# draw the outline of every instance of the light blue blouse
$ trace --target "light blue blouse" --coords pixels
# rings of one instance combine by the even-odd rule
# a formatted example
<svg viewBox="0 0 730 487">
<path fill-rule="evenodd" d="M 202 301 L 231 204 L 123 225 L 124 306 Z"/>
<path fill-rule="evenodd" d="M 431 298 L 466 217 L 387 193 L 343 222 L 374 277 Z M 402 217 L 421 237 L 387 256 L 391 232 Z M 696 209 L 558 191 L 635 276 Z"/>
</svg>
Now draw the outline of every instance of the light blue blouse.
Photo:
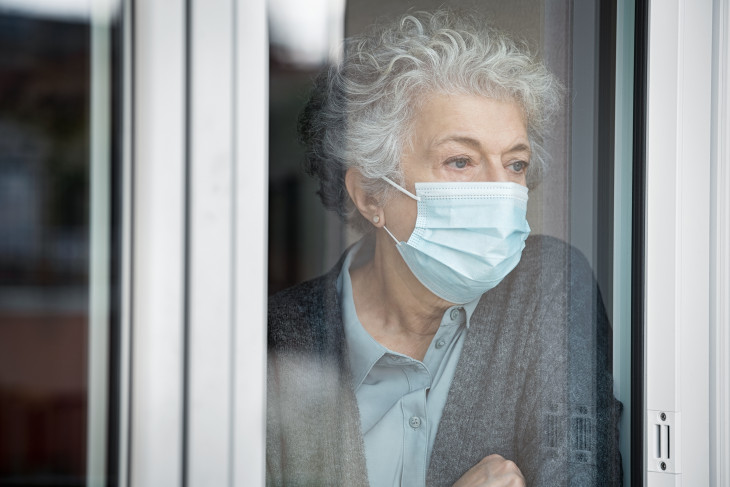
<svg viewBox="0 0 730 487">
<path fill-rule="evenodd" d="M 358 254 L 362 246 L 362 239 L 348 253 L 337 281 L 337 289 L 342 309 L 346 342 L 360 416 L 369 481 L 372 486 L 423 486 L 438 426 L 458 360 L 460 356 L 472 312 L 478 303 L 478 299 L 465 305 L 449 307 L 444 314 L 439 328 L 430 345 L 422 362 L 388 349 L 379 343 L 364 329 L 356 313 L 349 270 L 353 262 L 361 258 Z"/>
</svg>

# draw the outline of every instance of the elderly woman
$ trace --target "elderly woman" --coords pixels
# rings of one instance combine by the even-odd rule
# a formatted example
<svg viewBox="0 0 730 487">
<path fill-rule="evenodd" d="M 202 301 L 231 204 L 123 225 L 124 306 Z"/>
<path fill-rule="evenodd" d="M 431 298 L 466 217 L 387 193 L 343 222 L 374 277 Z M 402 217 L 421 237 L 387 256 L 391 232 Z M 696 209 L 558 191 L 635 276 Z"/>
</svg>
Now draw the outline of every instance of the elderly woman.
<svg viewBox="0 0 730 487">
<path fill-rule="evenodd" d="M 530 237 L 526 215 L 529 187 L 537 182 L 544 158 L 541 145 L 548 120 L 558 104 L 560 88 L 549 72 L 507 37 L 470 19 L 442 12 L 413 14 L 346 41 L 344 62 L 321 74 L 299 124 L 308 152 L 307 170 L 320 179 L 322 201 L 365 234 L 328 274 L 275 295 L 270 301 L 267 445 L 267 482 L 271 485 L 389 485 L 592 486 L 618 483 L 619 473 L 615 428 L 617 412 L 611 390 L 610 330 L 589 269 L 577 253 L 555 239 Z"/>
</svg>

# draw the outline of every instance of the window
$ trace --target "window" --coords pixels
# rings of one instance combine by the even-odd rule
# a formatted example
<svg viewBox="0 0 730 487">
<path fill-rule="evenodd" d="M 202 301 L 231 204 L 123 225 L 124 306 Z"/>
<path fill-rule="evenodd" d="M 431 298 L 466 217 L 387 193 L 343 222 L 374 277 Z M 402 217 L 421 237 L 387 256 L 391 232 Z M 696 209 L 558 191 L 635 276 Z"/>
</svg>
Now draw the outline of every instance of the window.
<svg viewBox="0 0 730 487">
<path fill-rule="evenodd" d="M 631 231 L 634 13 L 633 2 L 592 2 L 577 4 L 566 2 L 481 2 L 478 7 L 452 2 L 451 6 L 473 8 L 499 28 L 524 41 L 565 86 L 566 96 L 545 144 L 550 160 L 541 182 L 530 189 L 527 216 L 532 235 L 549 235 L 569 244 L 584 256 L 597 283 L 594 306 L 604 307 L 611 326 L 607 367 L 613 378 L 613 394 L 623 404 L 618 423 L 625 485 L 629 484 L 631 449 Z M 323 5 L 319 13 L 323 30 L 317 39 L 329 39 L 329 47 L 317 52 L 329 52 L 329 56 L 304 56 L 305 39 L 287 40 L 284 16 L 294 10 L 275 2 L 270 12 L 271 45 L 269 151 L 269 295 L 329 271 L 345 250 L 361 236 L 321 206 L 316 194 L 318 183 L 302 171 L 303 149 L 297 142 L 296 122 L 317 73 L 327 62 L 339 62 L 342 40 L 331 36 L 342 31 L 346 37 L 363 32 L 376 18 L 395 18 L 409 8 L 417 10 L 438 7 L 427 2 L 374 5 L 370 2 L 349 1 L 342 16 L 333 16 L 342 6 Z M 582 424 L 580 415 L 573 417 L 573 427 Z M 595 334 L 593 344 L 598 348 L 601 337 Z"/>
<path fill-rule="evenodd" d="M 3 235 L 0 251 L 0 425 L 0 485 L 80 485 L 113 477 L 116 467 L 114 450 L 107 449 L 107 439 L 115 447 L 117 438 L 117 369 L 119 266 L 117 187 L 118 153 L 112 151 L 111 127 L 118 124 L 119 104 L 119 49 L 109 5 L 70 2 L 46 6 L 41 2 L 4 2 L 0 11 L 0 39 L 3 63 L 0 133 L 3 149 L 0 155 L 0 231 Z"/>
</svg>

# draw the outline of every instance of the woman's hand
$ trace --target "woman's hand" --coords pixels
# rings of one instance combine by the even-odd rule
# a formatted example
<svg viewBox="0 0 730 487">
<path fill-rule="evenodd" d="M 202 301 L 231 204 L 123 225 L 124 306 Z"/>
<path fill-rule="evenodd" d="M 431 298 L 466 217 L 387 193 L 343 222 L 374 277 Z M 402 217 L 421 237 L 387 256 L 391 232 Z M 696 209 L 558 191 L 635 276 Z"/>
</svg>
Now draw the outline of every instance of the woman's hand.
<svg viewBox="0 0 730 487">
<path fill-rule="evenodd" d="M 494 454 L 486 457 L 464 474 L 452 487 L 525 487 L 525 480 L 520 470 L 514 462 L 504 459 L 501 455 Z"/>
</svg>

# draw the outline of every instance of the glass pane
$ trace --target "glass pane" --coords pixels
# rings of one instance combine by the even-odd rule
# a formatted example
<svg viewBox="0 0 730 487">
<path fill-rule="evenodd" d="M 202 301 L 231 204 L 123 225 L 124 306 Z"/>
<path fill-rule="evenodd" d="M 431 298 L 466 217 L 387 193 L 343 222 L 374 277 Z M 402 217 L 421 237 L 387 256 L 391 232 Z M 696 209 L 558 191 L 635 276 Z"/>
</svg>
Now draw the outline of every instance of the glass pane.
<svg viewBox="0 0 730 487">
<path fill-rule="evenodd" d="M 110 245 L 107 239 L 106 258 L 92 265 L 92 234 L 111 230 L 108 217 L 101 226 L 91 223 L 92 207 L 91 196 L 97 156 L 92 156 L 92 139 L 112 123 L 110 111 L 104 124 L 98 119 L 99 68 L 93 60 L 92 5 L 88 2 L 45 2 L 2 0 L 0 4 L 0 145 L 0 261 L 0 485 L 87 485 L 89 437 L 96 438 L 99 434 L 88 431 L 89 412 L 98 406 L 96 396 L 90 397 L 90 376 L 101 373 L 101 397 L 106 398 L 109 390 L 106 346 L 93 355 L 103 358 L 95 364 L 90 363 L 89 344 L 99 332 L 91 329 L 90 306 L 93 274 L 100 268 L 110 269 Z M 96 204 L 112 202 L 108 182 L 97 188 Z M 106 419 L 99 426 L 103 431 L 102 442 L 94 447 L 96 457 L 106 456 Z M 100 311 L 104 317 L 97 326 L 109 333 L 109 307 Z M 97 295 L 110 293 L 108 281 L 94 284 Z M 111 88 L 108 75 L 104 81 L 108 99 Z M 111 49 L 101 54 L 111 63 Z M 91 100 L 96 82 L 97 101 Z"/>
<path fill-rule="evenodd" d="M 287 41 L 285 15 L 299 15 L 283 0 L 271 4 L 269 272 L 270 311 L 269 368 L 269 476 L 276 481 L 287 478 L 299 462 L 316 464 L 334 443 L 344 466 L 335 472 L 325 465 L 313 466 L 308 474 L 366 476 L 372 484 L 456 480 L 492 452 L 514 461 L 531 485 L 614 485 L 629 471 L 628 414 L 621 409 L 629 404 L 629 263 L 623 253 L 630 240 L 630 149 L 630 98 L 632 18 L 632 2 L 511 1 L 448 2 L 453 7 L 497 28 L 488 35 L 510 37 L 563 87 L 558 95 L 528 77 L 536 65 L 516 67 L 498 81 L 478 69 L 499 71 L 498 63 L 461 73 L 427 27 L 424 35 L 438 45 L 429 52 L 416 40 L 420 26 L 387 45 L 405 11 L 437 10 L 442 1 L 347 2 L 342 29 L 330 20 L 338 10 L 329 3 L 319 11 L 323 51 L 304 37 Z M 524 232 L 514 220 L 505 221 L 505 208 L 474 203 L 481 212 L 459 202 L 470 191 L 456 181 L 518 184 L 529 189 L 526 213 L 530 236 L 512 264 L 508 264 L 508 237 L 501 236 L 499 249 L 484 251 L 493 236 L 474 237 L 486 226 L 513 236 Z M 300 408 L 288 402 L 294 390 L 299 403 L 331 415 L 339 439 L 301 430 L 288 422 Z M 516 136 L 493 150 L 486 149 L 498 134 L 513 134 L 509 117 L 495 100 L 514 107 L 521 113 L 529 155 L 520 155 Z M 307 104 L 314 80 L 327 65 L 345 84 L 314 85 L 315 97 Z M 521 82 L 550 94 L 534 108 L 515 86 Z M 468 66 L 469 42 L 454 40 L 455 57 Z M 559 102 L 548 127 L 539 128 L 539 113 L 546 113 L 554 100 Z M 478 186 L 476 200 L 493 198 L 497 184 Z M 312 376 L 339 391 L 331 404 Z M 343 30 L 345 36 L 371 36 L 360 42 L 345 44 L 332 36 Z M 521 157 L 532 165 L 523 180 L 513 174 Z M 427 182 L 452 184 L 429 200 Z M 408 313 L 420 313 L 427 325 L 415 332 Z M 290 435 L 303 433 L 310 449 L 298 448 Z M 448 452 L 457 445 L 475 447 L 457 457 Z M 344 218 L 324 209 L 316 193 L 331 207 L 338 207 Z M 467 405 L 466 394 L 494 407 Z M 372 23 L 386 24 L 396 22 L 373 35 Z M 299 419 L 317 424 L 317 411 Z M 542 148 L 545 154 L 544 169 L 536 174 Z M 304 384 L 309 382 L 322 395 L 314 397 Z M 438 78 L 440 69 L 451 69 L 451 77 Z M 482 29 L 470 23 L 462 35 Z M 399 384 L 393 368 L 409 379 Z M 449 332 L 450 320 L 465 328 Z M 492 283 L 479 288 L 477 275 Z M 506 267 L 495 275 L 481 269 Z M 389 152 L 382 147 L 396 133 Z M 484 214 L 502 214 L 497 223 Z M 312 142 L 304 150 L 297 138 Z M 385 152 L 398 161 L 389 166 Z M 303 54 L 309 46 L 320 55 Z"/>
</svg>

